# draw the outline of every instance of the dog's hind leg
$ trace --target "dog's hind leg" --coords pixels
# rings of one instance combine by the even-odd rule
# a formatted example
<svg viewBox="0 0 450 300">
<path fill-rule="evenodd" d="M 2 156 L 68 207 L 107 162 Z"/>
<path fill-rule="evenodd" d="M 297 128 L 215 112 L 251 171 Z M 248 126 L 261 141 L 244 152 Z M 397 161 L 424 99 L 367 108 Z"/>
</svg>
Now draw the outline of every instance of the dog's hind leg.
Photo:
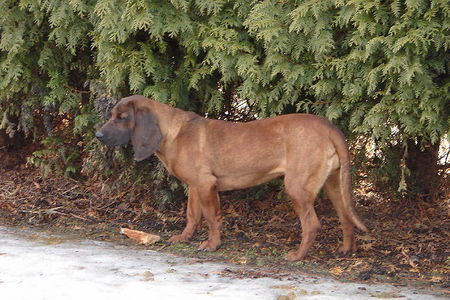
<svg viewBox="0 0 450 300">
<path fill-rule="evenodd" d="M 315 198 L 322 187 L 330 171 L 331 165 L 325 160 L 319 159 L 315 162 L 303 162 L 303 165 L 292 169 L 287 172 L 284 179 L 286 192 L 292 200 L 293 206 L 300 220 L 302 229 L 302 238 L 301 243 L 298 249 L 291 251 L 286 255 L 286 259 L 293 261 L 303 259 L 313 244 L 320 228 L 320 222 L 316 214 L 314 207 Z M 303 172 L 300 170 L 313 170 L 313 172 Z"/>
<path fill-rule="evenodd" d="M 307 251 L 310 249 L 314 242 L 317 234 L 320 228 L 320 223 L 317 216 L 313 206 L 314 200 L 314 195 L 306 190 L 298 189 L 298 192 L 303 195 L 297 194 L 290 194 L 292 199 L 293 206 L 301 222 L 302 232 L 302 238 L 301 243 L 298 249 L 290 251 L 286 256 L 286 259 L 293 261 L 303 259 L 306 255 Z"/>
<path fill-rule="evenodd" d="M 296 180 L 292 180 L 286 176 L 285 181 L 286 191 L 292 201 L 294 209 L 300 220 L 302 229 L 302 238 L 301 243 L 298 249 L 291 251 L 286 255 L 286 259 L 293 261 L 303 259 L 308 251 L 311 247 L 320 228 L 320 223 L 313 206 L 317 192 L 316 190 L 311 190 L 305 187 L 305 185 Z"/>
<path fill-rule="evenodd" d="M 349 253 L 355 249 L 355 239 L 354 226 L 351 220 L 347 214 L 344 206 L 344 202 L 341 195 L 340 184 L 345 184 L 341 182 L 340 178 L 339 169 L 331 174 L 324 184 L 324 189 L 328 197 L 333 204 L 337 212 L 343 233 L 343 245 L 339 248 L 339 252 L 345 253 Z"/>
</svg>

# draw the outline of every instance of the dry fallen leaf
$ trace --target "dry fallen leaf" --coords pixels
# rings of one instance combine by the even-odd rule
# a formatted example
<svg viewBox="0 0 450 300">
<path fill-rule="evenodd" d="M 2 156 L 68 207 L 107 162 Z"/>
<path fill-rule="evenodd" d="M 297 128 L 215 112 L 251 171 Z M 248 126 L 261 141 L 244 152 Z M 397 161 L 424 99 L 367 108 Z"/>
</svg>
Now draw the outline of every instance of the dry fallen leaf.
<svg viewBox="0 0 450 300">
<path fill-rule="evenodd" d="M 243 265 L 247 264 L 248 260 L 247 257 L 243 256 L 244 257 L 240 257 L 236 262 L 240 264 L 245 264 Z"/>
<path fill-rule="evenodd" d="M 293 290 L 294 290 L 298 287 L 296 287 L 292 285 L 276 285 L 274 286 L 270 286 L 270 288 L 275 289 Z"/>
<path fill-rule="evenodd" d="M 437 283 L 442 281 L 445 279 L 441 276 L 434 276 L 429 280 L 432 282 Z"/>
<path fill-rule="evenodd" d="M 364 251 L 368 251 L 372 249 L 374 246 L 375 242 L 369 242 L 371 243 L 367 243 L 360 245 L 360 248 L 364 250 Z"/>
<path fill-rule="evenodd" d="M 147 271 L 143 273 L 143 277 L 142 281 L 154 281 L 154 274 L 152 272 L 148 271 Z"/>
<path fill-rule="evenodd" d="M 354 268 L 359 267 L 358 269 L 360 269 L 365 266 L 363 264 L 365 263 L 361 260 L 356 260 L 349 268 L 349 270 L 353 270 Z"/>
<path fill-rule="evenodd" d="M 332 268 L 328 271 L 334 275 L 338 276 L 342 274 L 345 271 L 341 268 L 339 267 L 336 267 Z"/>
<path fill-rule="evenodd" d="M 126 235 L 140 244 L 148 245 L 153 244 L 161 240 L 160 236 L 151 234 L 145 232 L 134 230 L 133 230 L 126 228 L 121 228 L 121 233 Z"/>
<path fill-rule="evenodd" d="M 21 188 L 21 186 L 19 185 L 12 191 L 14 192 L 10 193 L 10 196 L 14 196 L 18 193 Z"/>
<path fill-rule="evenodd" d="M 304 289 L 301 289 L 297 291 L 297 294 L 301 296 L 303 296 L 308 295 L 308 291 Z"/>
<path fill-rule="evenodd" d="M 277 300 L 292 300 L 296 298 L 296 294 L 293 292 L 291 292 L 286 295 L 281 295 L 277 297 Z"/>
<path fill-rule="evenodd" d="M 371 297 L 386 299 L 387 298 L 398 298 L 399 296 L 397 294 L 389 292 L 377 292 L 372 294 L 371 293 Z"/>
<path fill-rule="evenodd" d="M 12 213 L 16 212 L 16 210 L 10 203 L 4 202 L 0 202 L 0 210 L 8 211 L 8 212 Z"/>
</svg>

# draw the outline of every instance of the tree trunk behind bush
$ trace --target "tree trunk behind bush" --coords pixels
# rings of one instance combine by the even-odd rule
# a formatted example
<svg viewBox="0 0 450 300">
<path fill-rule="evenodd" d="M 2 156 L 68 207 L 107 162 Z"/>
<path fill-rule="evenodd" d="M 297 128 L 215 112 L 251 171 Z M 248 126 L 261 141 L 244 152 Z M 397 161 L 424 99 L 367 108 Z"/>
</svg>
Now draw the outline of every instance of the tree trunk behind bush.
<svg viewBox="0 0 450 300">
<path fill-rule="evenodd" d="M 406 165 L 410 172 L 410 175 L 407 179 L 407 183 L 410 188 L 410 195 L 414 197 L 419 197 L 428 200 L 434 200 L 439 194 L 440 178 L 438 170 L 439 143 L 432 144 L 429 140 L 416 142 L 413 140 L 409 140 L 407 144 L 408 146 L 408 156 L 406 160 Z"/>
</svg>

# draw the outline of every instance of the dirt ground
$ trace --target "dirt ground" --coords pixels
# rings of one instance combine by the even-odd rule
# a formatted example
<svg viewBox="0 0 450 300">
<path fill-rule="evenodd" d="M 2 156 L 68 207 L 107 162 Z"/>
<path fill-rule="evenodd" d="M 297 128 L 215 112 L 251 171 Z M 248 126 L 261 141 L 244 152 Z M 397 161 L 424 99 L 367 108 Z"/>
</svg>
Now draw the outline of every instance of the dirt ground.
<svg viewBox="0 0 450 300">
<path fill-rule="evenodd" d="M 209 260 L 230 262 L 243 267 L 234 270 L 232 276 L 242 278 L 269 276 L 273 277 L 300 274 L 307 274 L 327 276 L 344 281 L 375 283 L 390 283 L 396 285 L 423 288 L 436 294 L 449 296 L 450 255 L 449 250 L 450 231 L 448 197 L 432 203 L 420 201 L 396 201 L 384 199 L 366 187 L 356 189 L 355 200 L 358 212 L 370 230 L 369 234 L 358 233 L 358 250 L 353 255 L 343 256 L 336 253 L 342 237 L 335 212 L 328 200 L 319 198 L 316 202 L 316 209 L 322 224 L 322 228 L 313 247 L 304 261 L 291 263 L 284 260 L 282 256 L 300 243 L 300 225 L 288 201 L 270 195 L 263 201 L 248 199 L 235 200 L 232 193 L 222 194 L 222 206 L 224 219 L 223 230 L 223 244 L 219 250 L 213 253 L 197 252 L 197 245 L 206 238 L 206 225 L 198 232 L 191 243 L 171 245 L 166 242 L 171 235 L 181 232 L 185 223 L 185 203 L 171 210 L 152 207 L 148 201 L 126 197 L 127 191 L 115 194 L 105 193 L 101 182 L 81 182 L 56 176 L 43 178 L 40 171 L 25 164 L 23 157 L 0 151 L 0 225 L 76 234 L 85 238 L 108 241 L 126 245 L 134 243 L 118 232 L 122 226 L 161 235 L 162 241 L 146 248 Z"/>
</svg>

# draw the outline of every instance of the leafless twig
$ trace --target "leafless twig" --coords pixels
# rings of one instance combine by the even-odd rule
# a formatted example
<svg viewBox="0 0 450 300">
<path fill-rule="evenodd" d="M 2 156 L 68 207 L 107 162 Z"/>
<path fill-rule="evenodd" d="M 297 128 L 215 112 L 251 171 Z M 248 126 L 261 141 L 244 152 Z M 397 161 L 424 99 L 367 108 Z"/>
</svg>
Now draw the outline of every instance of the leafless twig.
<svg viewBox="0 0 450 300">
<path fill-rule="evenodd" d="M 28 210 L 21 210 L 21 212 L 27 213 L 40 214 L 38 215 L 46 214 L 50 215 L 55 214 L 57 214 L 65 216 L 72 216 L 72 217 L 86 221 L 93 221 L 86 218 L 76 215 L 72 213 L 66 213 L 58 211 L 58 209 L 63 208 L 63 206 L 59 206 L 59 207 L 50 208 L 48 209 Z"/>
</svg>

